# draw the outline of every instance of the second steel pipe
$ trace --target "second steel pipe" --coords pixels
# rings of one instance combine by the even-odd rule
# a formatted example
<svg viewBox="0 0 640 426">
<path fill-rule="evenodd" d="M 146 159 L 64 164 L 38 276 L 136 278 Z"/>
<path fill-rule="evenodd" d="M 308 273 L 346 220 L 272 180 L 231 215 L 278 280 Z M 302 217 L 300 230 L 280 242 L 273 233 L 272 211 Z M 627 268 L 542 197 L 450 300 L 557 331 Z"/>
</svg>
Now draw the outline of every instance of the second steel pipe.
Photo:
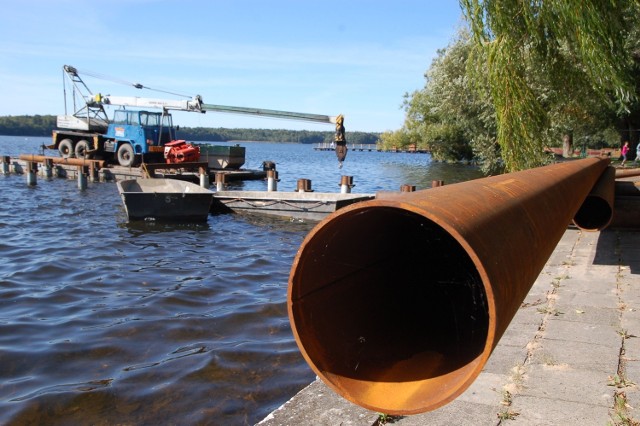
<svg viewBox="0 0 640 426">
<path fill-rule="evenodd" d="M 288 307 L 292 330 L 303 356 L 319 377 L 341 396 L 368 409 L 395 415 L 413 414 L 436 409 L 460 395 L 476 378 L 583 201 L 608 164 L 608 160 L 590 158 L 499 176 L 409 193 L 386 194 L 375 200 L 355 204 L 339 210 L 317 225 L 305 238 L 294 260 L 289 280 Z"/>
<path fill-rule="evenodd" d="M 615 192 L 615 179 L 616 171 L 614 167 L 608 166 L 600 177 L 588 195 L 573 219 L 573 223 L 582 230 L 589 231 L 600 231 L 606 228 L 611 222 L 613 215 Z"/>
</svg>

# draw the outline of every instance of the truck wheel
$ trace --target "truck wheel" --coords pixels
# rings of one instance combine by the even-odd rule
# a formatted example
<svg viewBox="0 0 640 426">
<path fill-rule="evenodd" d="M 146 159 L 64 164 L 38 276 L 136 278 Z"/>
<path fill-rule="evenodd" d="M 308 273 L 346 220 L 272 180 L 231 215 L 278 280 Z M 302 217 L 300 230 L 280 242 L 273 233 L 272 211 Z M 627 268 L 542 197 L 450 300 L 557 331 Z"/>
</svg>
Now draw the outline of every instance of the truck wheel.
<svg viewBox="0 0 640 426">
<path fill-rule="evenodd" d="M 69 139 L 64 139 L 59 143 L 58 148 L 59 153 L 62 158 L 69 158 L 74 156 L 74 151 L 73 142 Z"/>
<path fill-rule="evenodd" d="M 81 140 L 79 141 L 78 141 L 75 147 L 75 156 L 81 159 L 88 158 L 91 156 L 88 154 L 89 148 L 89 143 L 85 140 Z"/>
<path fill-rule="evenodd" d="M 126 143 L 118 147 L 117 156 L 118 162 L 121 166 L 128 167 L 132 166 L 134 164 L 135 156 L 133 148 L 130 144 Z"/>
</svg>

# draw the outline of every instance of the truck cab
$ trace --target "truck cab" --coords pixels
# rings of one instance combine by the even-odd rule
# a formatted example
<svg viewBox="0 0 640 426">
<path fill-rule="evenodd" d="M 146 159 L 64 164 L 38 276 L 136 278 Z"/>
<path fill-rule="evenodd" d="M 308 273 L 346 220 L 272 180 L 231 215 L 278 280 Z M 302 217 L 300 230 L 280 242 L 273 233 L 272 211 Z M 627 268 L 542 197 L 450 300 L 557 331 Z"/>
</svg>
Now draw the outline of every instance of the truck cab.
<svg viewBox="0 0 640 426">
<path fill-rule="evenodd" d="M 127 110 L 115 110 L 113 119 L 109 125 L 105 134 L 104 151 L 113 153 L 117 156 L 118 164 L 125 166 L 131 166 L 143 155 L 147 157 L 162 156 L 165 144 L 175 139 L 175 130 L 172 124 L 172 118 L 170 114 L 158 112 Z"/>
</svg>

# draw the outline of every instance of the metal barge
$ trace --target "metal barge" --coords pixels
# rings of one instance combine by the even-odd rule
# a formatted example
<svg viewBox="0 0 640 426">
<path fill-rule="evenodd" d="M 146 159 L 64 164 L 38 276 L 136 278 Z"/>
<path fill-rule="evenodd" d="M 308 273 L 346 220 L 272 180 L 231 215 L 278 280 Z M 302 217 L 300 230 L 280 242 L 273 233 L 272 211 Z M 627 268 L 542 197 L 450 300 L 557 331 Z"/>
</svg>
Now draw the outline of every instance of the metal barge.
<svg viewBox="0 0 640 426">
<path fill-rule="evenodd" d="M 228 212 L 260 214 L 283 217 L 292 219 L 310 221 L 319 221 L 342 207 L 362 201 L 373 199 L 376 195 L 370 194 L 333 193 L 297 192 L 254 191 L 218 191 L 214 193 L 212 212 Z"/>
</svg>

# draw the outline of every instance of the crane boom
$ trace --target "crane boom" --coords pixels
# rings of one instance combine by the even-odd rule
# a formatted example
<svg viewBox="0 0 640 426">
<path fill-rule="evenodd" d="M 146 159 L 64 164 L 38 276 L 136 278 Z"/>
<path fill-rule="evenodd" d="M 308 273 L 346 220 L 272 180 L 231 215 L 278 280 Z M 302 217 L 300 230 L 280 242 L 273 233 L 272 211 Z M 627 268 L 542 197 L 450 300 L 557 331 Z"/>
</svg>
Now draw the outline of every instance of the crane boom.
<svg viewBox="0 0 640 426">
<path fill-rule="evenodd" d="M 229 113 L 245 114 L 268 117 L 287 119 L 292 119 L 315 122 L 336 124 L 336 116 L 330 116 L 317 114 L 283 111 L 257 108 L 228 106 L 209 104 L 202 104 L 202 111 L 209 111 Z"/>
<path fill-rule="evenodd" d="M 167 110 L 187 111 L 204 113 L 208 111 L 227 113 L 243 114 L 266 117 L 335 124 L 335 134 L 334 138 L 336 153 L 341 168 L 347 152 L 343 114 L 333 116 L 258 108 L 204 104 L 200 94 L 186 100 L 159 99 L 130 96 L 115 96 L 98 94 L 94 95 L 80 76 L 77 68 L 64 64 L 63 71 L 67 79 L 63 79 L 63 87 L 65 103 L 65 114 L 57 117 L 57 125 L 62 129 L 100 132 L 100 137 L 109 141 L 103 144 L 106 151 L 108 146 L 111 152 L 118 153 L 118 160 L 121 165 L 131 165 L 134 157 L 134 150 L 126 155 L 131 161 L 126 161 L 120 159 L 120 148 L 135 145 L 138 154 L 147 153 L 148 139 L 139 143 L 128 140 L 122 142 L 118 138 L 123 128 L 119 126 L 112 136 L 110 132 L 114 123 L 108 119 L 104 105 L 145 108 L 162 108 L 162 122 L 166 118 L 172 119 Z M 52 145 L 64 156 L 70 156 L 74 151 L 77 156 L 84 155 L 89 148 L 86 140 L 76 140 L 77 134 L 62 131 L 57 133 L 63 136 Z M 71 92 L 70 97 L 73 107 L 73 114 L 68 114 L 66 81 L 69 80 Z M 126 83 L 137 89 L 151 89 L 138 83 Z M 96 141 L 95 150 L 101 148 Z M 187 96 L 166 92 L 187 98 Z M 156 145 L 161 145 L 159 140 Z M 106 130 L 107 134 L 102 135 Z M 161 113 L 151 113 L 157 115 Z"/>
<path fill-rule="evenodd" d="M 100 123 L 109 123 L 103 105 L 126 106 L 145 108 L 159 108 L 165 110 L 190 111 L 203 113 L 207 111 L 251 115 L 284 119 L 289 119 L 322 123 L 337 124 L 338 116 L 285 111 L 248 107 L 242 107 L 208 104 L 203 103 L 201 95 L 196 95 L 192 99 L 184 100 L 160 99 L 129 96 L 115 96 L 98 94 L 94 95 L 81 78 L 77 69 L 69 65 L 65 65 L 62 69 L 72 84 L 74 109 L 73 117 L 66 115 L 66 89 L 65 93 L 65 118 L 69 119 L 74 117 L 89 121 L 95 117 L 100 117 Z M 140 84 L 129 84 L 137 89 L 148 88 Z M 77 103 L 75 99 L 77 93 L 84 102 Z"/>
<path fill-rule="evenodd" d="M 204 112 L 201 107 L 202 103 L 202 98 L 198 95 L 189 100 L 180 100 L 162 99 L 135 97 L 102 95 L 99 94 L 95 96 L 96 102 L 111 105 L 130 106 L 142 108 L 160 108 L 166 110 L 193 111 L 198 112 Z"/>
</svg>

